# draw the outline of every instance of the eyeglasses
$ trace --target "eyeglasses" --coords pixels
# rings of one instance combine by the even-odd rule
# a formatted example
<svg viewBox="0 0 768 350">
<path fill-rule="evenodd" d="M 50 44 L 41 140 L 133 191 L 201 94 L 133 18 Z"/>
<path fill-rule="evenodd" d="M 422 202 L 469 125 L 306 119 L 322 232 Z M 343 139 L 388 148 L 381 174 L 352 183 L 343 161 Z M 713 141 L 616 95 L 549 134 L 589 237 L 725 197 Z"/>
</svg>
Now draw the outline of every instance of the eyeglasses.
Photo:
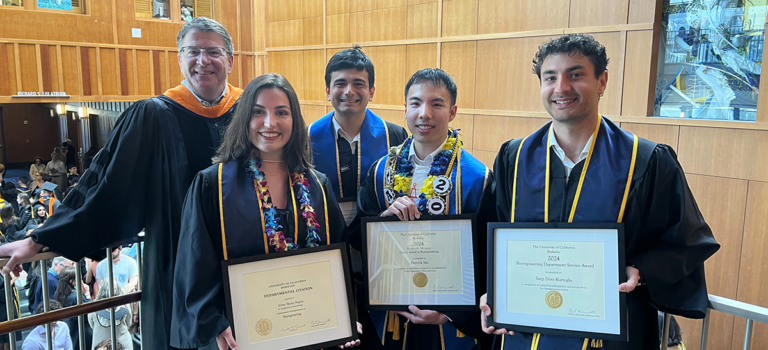
<svg viewBox="0 0 768 350">
<path fill-rule="evenodd" d="M 194 46 L 184 46 L 180 51 L 184 57 L 189 58 L 195 58 L 199 57 L 204 50 L 206 54 L 209 58 L 216 59 L 225 56 L 226 52 L 225 48 L 221 47 L 203 47 L 205 48 Z"/>
</svg>

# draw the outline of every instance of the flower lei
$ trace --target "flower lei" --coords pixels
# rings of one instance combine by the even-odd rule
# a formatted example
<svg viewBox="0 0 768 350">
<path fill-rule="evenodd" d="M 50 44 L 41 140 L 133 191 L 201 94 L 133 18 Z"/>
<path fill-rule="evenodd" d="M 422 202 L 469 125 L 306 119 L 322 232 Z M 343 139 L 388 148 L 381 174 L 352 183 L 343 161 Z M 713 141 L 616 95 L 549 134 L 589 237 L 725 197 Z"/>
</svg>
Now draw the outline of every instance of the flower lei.
<svg viewBox="0 0 768 350">
<path fill-rule="evenodd" d="M 273 205 L 271 197 L 267 184 L 265 173 L 260 170 L 262 164 L 261 159 L 253 158 L 249 162 L 249 166 L 247 170 L 251 175 L 257 193 L 261 201 L 265 225 L 265 232 L 268 237 L 268 242 L 269 246 L 274 246 L 276 252 L 298 249 L 299 245 L 290 238 L 286 238 L 282 230 L 283 226 L 279 222 L 279 218 L 276 210 Z M 306 247 L 312 247 L 319 246 L 320 238 L 318 234 L 319 224 L 316 218 L 316 214 L 309 200 L 309 183 L 303 173 L 291 173 L 291 186 L 295 189 L 297 198 L 301 204 L 302 216 L 306 222 L 307 230 Z"/>
<path fill-rule="evenodd" d="M 433 183 L 437 176 L 444 175 L 449 175 L 452 169 L 453 162 L 456 149 L 461 148 L 463 144 L 457 129 L 449 128 L 448 133 L 448 138 L 441 151 L 434 158 L 428 176 L 421 187 L 417 203 L 418 210 L 423 214 L 427 214 L 427 202 L 432 198 L 438 196 L 433 187 Z M 394 169 L 395 173 L 392 187 L 396 193 L 397 197 L 407 196 L 412 182 L 414 167 L 410 160 L 409 154 L 413 137 L 409 137 L 402 145 L 395 159 Z"/>
</svg>

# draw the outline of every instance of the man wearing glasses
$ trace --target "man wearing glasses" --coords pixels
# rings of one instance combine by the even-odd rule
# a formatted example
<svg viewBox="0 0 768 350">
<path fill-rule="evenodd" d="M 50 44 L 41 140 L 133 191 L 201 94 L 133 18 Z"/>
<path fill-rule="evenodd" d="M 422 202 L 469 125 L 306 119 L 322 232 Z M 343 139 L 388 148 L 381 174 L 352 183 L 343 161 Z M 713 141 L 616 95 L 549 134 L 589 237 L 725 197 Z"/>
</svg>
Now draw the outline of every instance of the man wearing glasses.
<svg viewBox="0 0 768 350">
<path fill-rule="evenodd" d="M 242 90 L 227 84 L 226 79 L 232 68 L 234 47 L 227 30 L 216 21 L 200 17 L 186 23 L 177 36 L 179 66 L 185 79 L 180 85 L 155 98 L 138 101 L 123 113 L 104 147 L 94 159 L 88 171 L 84 173 L 79 184 L 42 228 L 35 230 L 30 238 L 0 247 L 0 256 L 12 256 L 2 272 L 7 273 L 46 246 L 55 252 L 76 261 L 86 256 L 102 259 L 104 248 L 134 242 L 140 230 L 145 229 L 145 262 L 142 267 L 142 306 L 145 311 L 141 326 L 145 349 L 172 349 L 171 344 L 185 349 L 205 346 L 183 334 L 170 334 L 173 270 L 179 233 L 182 202 L 194 175 L 211 164 L 211 158 L 218 147 Z"/>
</svg>

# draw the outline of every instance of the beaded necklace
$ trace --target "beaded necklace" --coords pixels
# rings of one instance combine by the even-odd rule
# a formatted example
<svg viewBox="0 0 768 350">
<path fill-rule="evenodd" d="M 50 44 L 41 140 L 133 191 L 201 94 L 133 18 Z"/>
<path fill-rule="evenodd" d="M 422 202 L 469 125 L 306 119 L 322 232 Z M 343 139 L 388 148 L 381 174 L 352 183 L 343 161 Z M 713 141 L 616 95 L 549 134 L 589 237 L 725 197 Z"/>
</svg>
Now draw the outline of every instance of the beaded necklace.
<svg viewBox="0 0 768 350">
<path fill-rule="evenodd" d="M 463 143 L 457 130 L 449 128 L 448 137 L 441 151 L 434 158 L 427 177 L 420 189 L 420 193 L 416 201 L 418 210 L 423 214 L 430 214 L 435 215 L 444 214 L 447 209 L 447 198 L 452 188 L 451 175 L 457 154 L 456 150 L 462 147 Z M 385 196 L 389 206 L 399 197 L 406 196 L 412 182 L 414 167 L 410 160 L 410 151 L 413 140 L 412 135 L 398 148 L 390 155 L 386 169 L 385 180 Z"/>
<path fill-rule="evenodd" d="M 251 158 L 247 170 L 251 175 L 257 193 L 261 203 L 261 210 L 264 216 L 265 228 L 265 232 L 268 237 L 268 242 L 269 246 L 273 246 L 277 252 L 298 249 L 299 245 L 290 238 L 286 238 L 282 230 L 283 226 L 279 222 L 277 211 L 273 205 L 267 182 L 265 173 L 260 170 L 262 164 L 262 160 L 258 158 Z M 319 225 L 316 218 L 316 214 L 310 202 L 309 195 L 309 183 L 303 173 L 290 173 L 292 187 L 296 193 L 296 196 L 301 205 L 302 216 L 306 222 L 307 230 L 306 247 L 312 247 L 319 246 L 320 240 L 318 233 Z"/>
</svg>

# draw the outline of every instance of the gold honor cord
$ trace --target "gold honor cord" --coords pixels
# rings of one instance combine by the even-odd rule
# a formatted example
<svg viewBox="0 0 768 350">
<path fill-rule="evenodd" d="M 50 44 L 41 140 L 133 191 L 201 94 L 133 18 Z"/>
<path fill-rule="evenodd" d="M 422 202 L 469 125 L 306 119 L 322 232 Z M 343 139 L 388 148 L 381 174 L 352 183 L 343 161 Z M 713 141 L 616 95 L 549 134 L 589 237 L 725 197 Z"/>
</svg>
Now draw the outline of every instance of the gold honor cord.
<svg viewBox="0 0 768 350">
<path fill-rule="evenodd" d="M 553 124 L 551 124 L 548 133 L 546 153 L 545 181 L 545 187 L 544 210 L 544 222 L 548 224 L 549 212 L 549 207 L 550 179 L 551 149 L 551 138 L 553 137 L 552 132 Z"/>
<path fill-rule="evenodd" d="M 628 177 L 622 202 L 617 222 L 622 223 L 629 192 L 630 192 L 630 186 L 634 173 L 636 162 L 638 147 L 638 139 L 637 135 L 633 134 L 633 150 L 631 162 Z"/>
<path fill-rule="evenodd" d="M 291 176 L 289 171 L 287 177 L 288 175 L 288 182 L 291 194 L 292 202 L 293 206 L 294 220 L 294 243 L 298 245 L 299 244 L 298 237 L 298 217 L 299 215 L 297 210 L 294 189 L 293 189 Z"/>
<path fill-rule="evenodd" d="M 455 190 L 456 206 L 456 214 L 462 214 L 462 203 L 461 180 L 461 155 L 462 149 L 460 148 L 454 152 L 458 152 L 457 161 L 457 174 Z M 447 204 L 446 211 L 448 211 L 448 206 Z M 457 331 L 458 333 L 458 328 Z"/>
<path fill-rule="evenodd" d="M 316 181 L 320 184 L 320 188 L 322 192 L 323 198 L 323 202 L 325 211 L 324 216 L 325 214 L 326 234 L 326 245 L 330 244 L 329 229 L 329 221 L 327 199 L 324 187 L 320 181 L 316 173 L 313 169 L 309 169 L 315 177 Z"/>
<path fill-rule="evenodd" d="M 218 170 L 218 179 L 219 201 L 220 223 L 221 227 L 221 231 L 223 250 L 223 254 L 224 260 L 228 260 L 228 254 L 226 242 L 225 227 L 224 223 L 223 204 L 222 181 L 222 173 L 223 163 L 219 163 Z"/>
<path fill-rule="evenodd" d="M 537 333 L 536 332 L 533 336 L 531 346 L 531 350 L 537 350 L 541 334 Z"/>
<path fill-rule="evenodd" d="M 258 192 L 258 186 L 257 188 L 257 198 L 259 205 L 260 217 L 263 235 L 264 240 L 264 244 L 265 254 L 269 254 L 269 241 L 268 237 L 266 233 L 265 224 L 264 213 L 262 212 L 263 208 L 263 205 L 260 196 Z M 254 179 L 254 183 L 256 182 Z"/>
<path fill-rule="evenodd" d="M 584 180 L 592 157 L 594 146 L 596 142 L 598 135 L 599 130 L 601 123 L 603 117 L 599 116 L 595 129 L 593 133 L 589 150 L 587 158 L 582 172 L 581 173 L 579 181 L 569 217 L 568 223 L 572 223 L 578 203 Z M 547 168 L 547 172 L 549 172 L 549 168 Z M 549 174 L 547 174 L 547 178 L 549 178 Z"/>
<path fill-rule="evenodd" d="M 528 136 L 526 136 L 521 142 L 518 148 L 515 161 L 515 165 L 513 185 L 512 201 L 511 212 L 511 222 L 514 223 L 515 221 L 516 196 L 518 166 L 519 162 L 520 152 L 525 141 L 527 140 Z"/>
</svg>

